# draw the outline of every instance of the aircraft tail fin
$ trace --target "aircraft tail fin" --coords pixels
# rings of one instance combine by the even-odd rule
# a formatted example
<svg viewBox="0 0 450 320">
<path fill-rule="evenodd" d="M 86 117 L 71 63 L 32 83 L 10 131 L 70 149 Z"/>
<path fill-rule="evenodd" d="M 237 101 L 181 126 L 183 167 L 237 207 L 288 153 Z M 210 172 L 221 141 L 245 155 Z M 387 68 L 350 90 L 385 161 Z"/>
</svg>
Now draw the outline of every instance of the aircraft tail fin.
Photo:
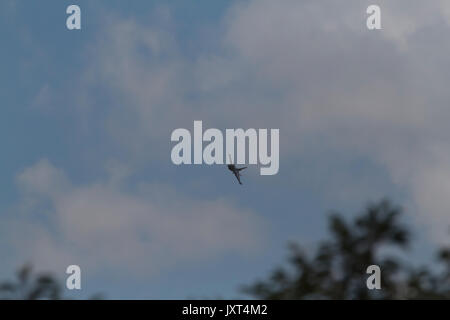
<svg viewBox="0 0 450 320">
<path fill-rule="evenodd" d="M 233 162 L 231 158 L 231 156 L 232 155 L 228 154 L 229 158 L 229 162 L 230 160 L 229 164 L 233 164 Z"/>
</svg>

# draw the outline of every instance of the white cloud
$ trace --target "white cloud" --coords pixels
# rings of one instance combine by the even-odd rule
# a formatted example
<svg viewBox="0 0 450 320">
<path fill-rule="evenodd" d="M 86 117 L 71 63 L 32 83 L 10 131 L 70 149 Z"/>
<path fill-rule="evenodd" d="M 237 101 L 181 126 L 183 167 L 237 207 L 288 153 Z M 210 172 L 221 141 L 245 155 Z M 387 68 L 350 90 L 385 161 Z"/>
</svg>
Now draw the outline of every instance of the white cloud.
<svg viewBox="0 0 450 320">
<path fill-rule="evenodd" d="M 280 128 L 281 170 L 301 157 L 311 159 L 310 167 L 315 166 L 319 157 L 321 166 L 333 167 L 337 157 L 349 162 L 356 157 L 375 164 L 387 172 L 395 186 L 404 190 L 417 210 L 418 221 L 430 224 L 438 239 L 442 240 L 450 222 L 444 197 L 450 170 L 450 162 L 442 161 L 442 150 L 450 149 L 450 131 L 448 127 L 450 94 L 447 85 L 450 79 L 448 64 L 450 45 L 443 41 L 444 34 L 450 32 L 449 1 L 413 1 L 405 2 L 381 1 L 383 31 L 367 31 L 365 21 L 368 1 L 335 1 L 257 0 L 237 3 L 224 18 L 220 44 L 213 52 L 200 52 L 193 58 L 184 57 L 177 46 L 176 36 L 166 29 L 116 18 L 106 25 L 92 49 L 92 60 L 82 76 L 81 94 L 88 105 L 97 106 L 95 96 L 88 88 L 98 85 L 109 93 L 113 104 L 103 107 L 110 137 L 132 158 L 144 161 L 150 157 L 167 157 L 158 148 L 169 143 L 170 132 L 176 128 L 190 126 L 194 119 L 202 119 L 207 127 L 257 127 Z M 329 183 L 323 178 L 323 194 L 330 194 L 327 188 L 341 184 L 353 184 L 352 179 Z M 350 191 L 348 198 L 360 202 L 359 194 Z M 372 189 L 358 187 L 360 181 L 344 190 Z M 350 167 L 349 172 L 335 177 L 353 177 Z M 364 177 L 363 181 L 370 183 L 370 177 Z"/>
<path fill-rule="evenodd" d="M 22 206 L 18 214 L 2 226 L 3 236 L 7 235 L 21 261 L 32 261 L 38 268 L 61 271 L 69 264 L 78 264 L 84 267 L 90 274 L 104 270 L 123 271 L 133 274 L 151 274 L 180 263 L 189 263 L 213 259 L 221 254 L 230 253 L 247 255 L 261 247 L 265 225 L 264 220 L 249 210 L 241 209 L 226 199 L 206 200 L 198 200 L 188 199 L 170 187 L 143 184 L 133 193 L 122 190 L 116 179 L 110 179 L 106 182 L 98 182 L 86 185 L 75 185 L 71 183 L 65 173 L 44 159 L 17 175 L 17 182 L 26 206 Z"/>
<path fill-rule="evenodd" d="M 289 157 L 321 158 L 320 165 L 333 166 L 337 158 L 346 157 L 347 161 L 361 157 L 385 168 L 396 186 L 405 190 L 415 210 L 418 223 L 428 225 L 433 239 L 446 242 L 450 218 L 450 204 L 446 200 L 450 178 L 450 162 L 443 150 L 450 150 L 450 132 L 446 119 L 450 119 L 450 110 L 447 105 L 450 95 L 445 87 L 448 82 L 448 57 L 450 46 L 443 43 L 439 35 L 449 31 L 449 19 L 441 9 L 448 8 L 448 2 L 435 2 L 411 1 L 407 3 L 381 1 L 383 30 L 378 32 L 368 31 L 365 27 L 365 9 L 369 3 L 358 1 L 344 3 L 333 1 L 249 1 L 239 5 L 231 12 L 227 22 L 229 27 L 226 40 L 236 53 L 239 62 L 252 65 L 251 71 L 262 92 L 271 90 L 280 93 L 278 102 L 272 105 L 272 120 L 276 123 L 278 118 L 283 124 L 282 131 Z M 345 188 L 353 183 L 350 179 L 338 182 Z M 323 183 L 323 194 L 327 193 L 327 188 L 337 183 Z M 323 156 L 329 156 L 328 163 L 324 163 Z"/>
</svg>

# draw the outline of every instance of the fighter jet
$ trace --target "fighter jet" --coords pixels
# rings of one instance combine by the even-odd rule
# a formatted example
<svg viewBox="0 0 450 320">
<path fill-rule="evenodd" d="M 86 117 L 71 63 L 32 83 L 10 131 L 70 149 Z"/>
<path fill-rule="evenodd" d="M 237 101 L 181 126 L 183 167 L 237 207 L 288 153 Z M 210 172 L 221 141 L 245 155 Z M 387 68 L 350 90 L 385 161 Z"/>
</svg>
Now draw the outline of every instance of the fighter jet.
<svg viewBox="0 0 450 320">
<path fill-rule="evenodd" d="M 239 183 L 240 184 L 242 185 L 240 178 L 240 171 L 241 171 L 247 168 L 247 167 L 240 168 L 236 168 L 236 167 L 232 162 L 231 157 L 229 154 L 230 164 L 227 165 L 228 169 L 234 174 L 237 179 Z"/>
</svg>

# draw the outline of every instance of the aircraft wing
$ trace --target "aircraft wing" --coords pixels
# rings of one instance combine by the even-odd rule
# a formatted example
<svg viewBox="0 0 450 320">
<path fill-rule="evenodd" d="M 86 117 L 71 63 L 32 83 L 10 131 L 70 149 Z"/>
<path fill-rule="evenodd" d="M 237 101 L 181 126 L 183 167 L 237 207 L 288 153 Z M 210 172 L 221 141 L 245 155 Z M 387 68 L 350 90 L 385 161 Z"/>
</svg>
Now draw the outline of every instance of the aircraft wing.
<svg viewBox="0 0 450 320">
<path fill-rule="evenodd" d="M 235 172 L 234 173 L 240 185 L 241 184 L 242 185 L 240 178 L 239 172 L 237 171 Z"/>
</svg>

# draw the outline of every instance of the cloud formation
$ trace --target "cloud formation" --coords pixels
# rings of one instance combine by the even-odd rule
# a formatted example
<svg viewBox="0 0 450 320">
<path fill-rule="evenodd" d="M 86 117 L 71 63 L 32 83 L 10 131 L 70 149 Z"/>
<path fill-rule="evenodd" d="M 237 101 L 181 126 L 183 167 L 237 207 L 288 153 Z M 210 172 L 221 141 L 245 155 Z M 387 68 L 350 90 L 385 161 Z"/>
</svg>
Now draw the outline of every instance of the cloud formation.
<svg viewBox="0 0 450 320">
<path fill-rule="evenodd" d="M 440 1 L 429 3 L 412 1 L 407 4 L 385 1 L 380 4 L 382 8 L 383 31 L 371 32 L 364 28 L 365 9 L 369 3 L 348 2 L 344 5 L 338 2 L 288 1 L 275 2 L 268 1 L 251 1 L 238 6 L 230 16 L 227 40 L 241 58 L 254 67 L 255 78 L 264 88 L 278 88 L 282 93 L 277 105 L 278 114 L 285 117 L 284 132 L 288 134 L 288 144 L 293 146 L 300 135 L 302 141 L 315 141 L 316 145 L 311 148 L 307 142 L 304 154 L 348 154 L 348 159 L 361 156 L 383 167 L 389 174 L 393 184 L 404 190 L 410 201 L 408 205 L 417 215 L 417 222 L 427 228 L 434 239 L 440 241 L 448 240 L 449 206 L 447 200 L 450 165 L 448 158 L 450 135 L 447 124 L 450 114 L 447 104 L 450 98 L 446 85 L 449 73 L 447 61 L 450 47 L 441 43 L 440 35 L 449 31 L 448 2 Z M 300 145 L 297 155 L 301 157 L 303 152 Z M 330 156 L 329 166 L 333 165 L 334 157 Z M 344 186 L 352 181 L 342 181 Z"/>
<path fill-rule="evenodd" d="M 450 7 L 447 1 L 410 1 L 406 4 L 381 0 L 383 31 L 368 31 L 365 27 L 365 10 L 370 3 L 366 1 L 345 1 L 252 0 L 236 3 L 223 18 L 213 35 L 215 46 L 209 50 L 199 49 L 189 56 L 185 55 L 173 29 L 118 17 L 107 19 L 95 42 L 89 44 L 88 61 L 79 73 L 77 90 L 73 90 L 74 109 L 81 114 L 84 126 L 100 129 L 134 171 L 138 172 L 149 159 L 169 162 L 170 131 L 180 127 L 190 128 L 193 120 L 203 120 L 206 127 L 227 128 L 280 128 L 280 171 L 287 170 L 293 188 L 309 188 L 320 180 L 314 188 L 319 195 L 341 194 L 350 201 L 359 203 L 373 192 L 390 195 L 391 189 L 379 190 L 377 170 L 365 171 L 361 180 L 355 181 L 354 158 L 376 166 L 388 176 L 392 186 L 403 191 L 408 201 L 406 205 L 419 225 L 425 227 L 434 241 L 447 241 L 450 221 L 450 132 L 448 128 L 450 92 L 447 87 L 450 76 L 448 60 L 450 47 L 444 40 L 449 31 Z M 18 233 L 10 236 L 19 253 L 30 256 L 44 267 L 54 268 L 78 260 L 96 268 L 107 264 L 119 269 L 157 270 L 176 263 L 232 251 L 246 253 L 258 246 L 264 223 L 257 215 L 226 200 L 206 200 L 190 199 L 178 188 L 151 184 L 127 186 L 121 183 L 123 171 L 113 169 L 109 179 L 81 185 L 74 184 L 61 169 L 43 161 L 20 173 L 17 181 L 22 193 L 22 217 L 11 221 Z M 48 101 L 53 88 L 44 87 L 36 101 Z M 300 172 L 296 169 L 300 160 L 307 169 Z M 332 172 L 343 168 L 344 172 Z"/>
<path fill-rule="evenodd" d="M 264 238 L 265 221 L 250 210 L 239 208 L 227 199 L 205 200 L 189 199 L 170 187 L 156 184 L 140 184 L 134 192 L 125 191 L 114 175 L 106 181 L 83 185 L 74 185 L 63 171 L 55 167 L 48 160 L 44 159 L 19 174 L 16 180 L 22 196 L 18 214 L 2 225 L 3 236 L 7 235 L 16 249 L 15 252 L 24 260 L 32 261 L 40 268 L 61 271 L 71 264 L 79 264 L 91 273 L 107 270 L 150 275 L 180 263 L 187 263 L 212 259 L 226 253 L 241 254 L 246 255 L 259 248 Z"/>
<path fill-rule="evenodd" d="M 157 26 L 149 26 L 133 21 L 116 19 L 104 32 L 95 50 L 96 54 L 83 80 L 90 84 L 100 84 L 120 102 L 106 111 L 111 139 L 128 149 L 131 144 L 140 158 L 146 158 L 142 150 L 164 144 L 173 128 L 188 126 L 198 118 L 213 127 L 257 127 L 280 128 L 282 160 L 281 167 L 295 164 L 296 159 L 311 158 L 311 167 L 316 166 L 317 158 L 321 158 L 320 165 L 333 168 L 337 157 L 349 163 L 356 157 L 381 168 L 389 175 L 392 185 L 404 191 L 409 201 L 408 207 L 416 212 L 419 223 L 427 225 L 436 239 L 446 239 L 449 204 L 446 200 L 450 168 L 448 157 L 450 134 L 447 124 L 450 112 L 447 106 L 450 96 L 446 85 L 449 79 L 448 58 L 450 47 L 443 42 L 442 35 L 449 30 L 449 6 L 447 1 L 426 2 L 411 1 L 406 4 L 381 0 L 383 30 L 373 32 L 365 28 L 365 10 L 370 2 L 351 1 L 344 4 L 334 1 L 262 1 L 241 2 L 234 5 L 225 16 L 217 33 L 219 45 L 211 52 L 197 52 L 194 58 L 185 58 L 177 44 L 177 35 Z M 324 193 L 330 193 L 326 186 L 337 186 L 336 182 L 320 185 Z M 352 185 L 352 181 L 339 181 L 343 185 Z"/>
</svg>

